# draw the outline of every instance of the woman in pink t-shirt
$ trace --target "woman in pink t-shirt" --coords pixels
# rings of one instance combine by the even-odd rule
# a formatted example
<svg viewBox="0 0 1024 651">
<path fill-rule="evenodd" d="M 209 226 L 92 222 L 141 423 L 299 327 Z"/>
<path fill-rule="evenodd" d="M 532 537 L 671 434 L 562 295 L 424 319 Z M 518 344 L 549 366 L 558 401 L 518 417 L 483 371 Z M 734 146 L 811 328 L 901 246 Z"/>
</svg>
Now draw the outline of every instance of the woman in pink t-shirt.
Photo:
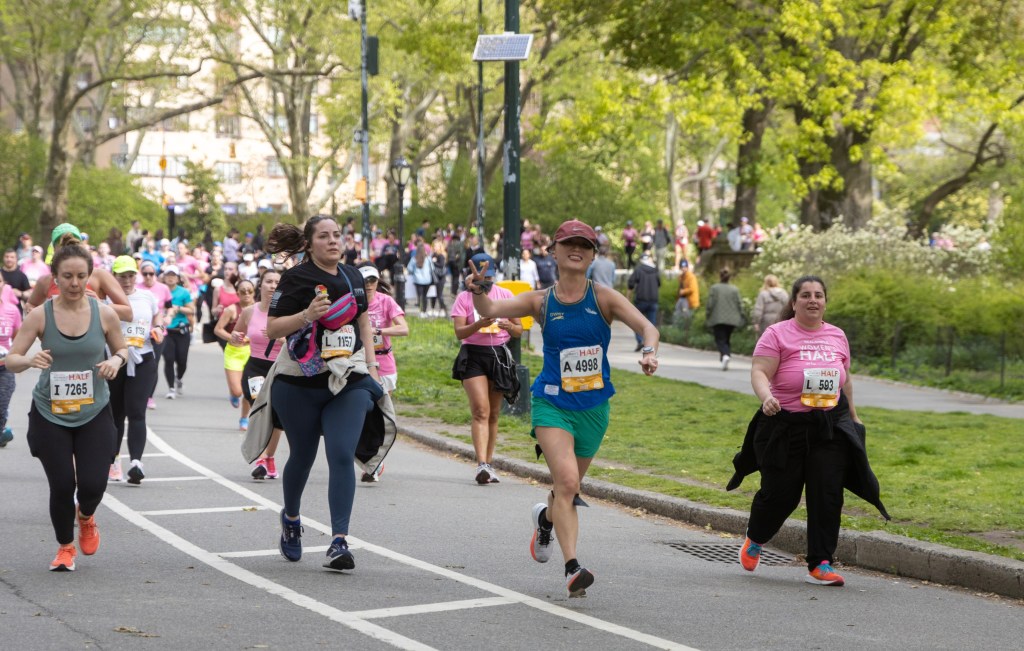
<svg viewBox="0 0 1024 651">
<path fill-rule="evenodd" d="M 5 447 L 14 437 L 10 428 L 6 425 L 8 414 L 8 408 L 16 386 L 15 375 L 6 369 L 5 361 L 13 340 L 21 326 L 22 322 L 21 313 L 16 304 L 5 301 L 0 301 L 0 447 Z M 0 293 L 8 288 L 2 276 L 0 276 Z"/>
<path fill-rule="evenodd" d="M 461 381 L 468 398 L 472 417 L 471 432 L 478 463 L 475 479 L 479 484 L 498 483 L 498 476 L 490 465 L 497 440 L 497 426 L 503 392 L 501 388 L 508 379 L 509 372 L 515 378 L 515 365 L 510 352 L 505 345 L 513 337 L 521 337 L 523 329 L 520 319 L 481 318 L 474 307 L 470 291 L 464 291 L 457 296 L 450 313 L 454 323 L 455 334 L 462 343 L 459 353 L 453 365 L 452 378 Z M 513 298 L 513 294 L 508 290 L 493 284 L 496 264 L 487 253 L 479 253 L 470 258 L 478 268 L 487 263 L 486 279 L 491 283 L 487 295 L 493 300 Z"/>
<path fill-rule="evenodd" d="M 368 305 L 367 311 L 373 332 L 373 340 L 376 359 L 379 363 L 379 372 L 384 389 L 392 396 L 397 384 L 397 365 L 392 349 L 392 337 L 403 337 L 409 335 L 409 327 L 404 318 L 405 313 L 390 294 L 391 288 L 380 279 L 380 272 L 373 263 L 365 263 L 358 268 L 364 279 Z M 362 472 L 361 482 L 379 482 L 385 464 L 381 463 L 374 473 Z"/>
<path fill-rule="evenodd" d="M 796 509 L 806 486 L 808 583 L 841 586 L 845 580 L 833 570 L 832 563 L 838 540 L 845 481 L 854 469 L 857 426 L 863 427 L 854 407 L 850 365 L 850 348 L 844 331 L 823 321 L 827 303 L 827 292 L 824 282 L 816 276 L 804 276 L 796 281 L 780 321 L 767 328 L 754 349 L 751 376 L 752 387 L 762 404 L 752 442 L 761 476 L 761 488 L 754 496 L 746 536 L 740 555 L 741 565 L 750 572 L 757 568 L 762 548 L 779 530 L 790 514 Z"/>
</svg>

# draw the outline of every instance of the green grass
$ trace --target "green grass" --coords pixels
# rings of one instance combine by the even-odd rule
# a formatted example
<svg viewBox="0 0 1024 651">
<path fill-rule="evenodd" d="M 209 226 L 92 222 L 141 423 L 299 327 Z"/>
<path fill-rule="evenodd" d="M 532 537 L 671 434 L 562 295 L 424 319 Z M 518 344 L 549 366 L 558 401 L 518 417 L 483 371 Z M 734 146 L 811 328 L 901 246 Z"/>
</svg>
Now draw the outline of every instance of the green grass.
<svg viewBox="0 0 1024 651">
<path fill-rule="evenodd" d="M 842 526 L 858 530 L 879 529 L 927 541 L 1024 560 L 1024 550 L 992 544 L 971 535 L 991 531 L 1024 531 L 1024 451 L 1021 446 L 1021 423 L 1017 420 L 960 413 L 940 414 L 862 408 L 857 410 L 867 426 L 869 458 L 881 484 L 883 500 L 894 520 L 887 525 L 872 507 L 849 494 Z M 748 477 L 740 489 L 727 494 L 723 488 L 732 473 L 731 459 L 740 446 L 748 422 L 758 405 L 753 395 L 712 389 L 699 385 L 621 371 L 612 371 L 617 394 L 613 399 L 609 431 L 589 476 L 716 506 L 746 510 L 758 485 L 757 475 Z M 452 426 L 453 438 L 469 442 L 469 420 L 467 402 L 460 384 L 450 378 L 451 365 L 459 348 L 449 321 L 409 318 L 412 336 L 395 341 L 401 381 L 395 395 L 399 413 L 438 419 Z M 535 462 L 528 420 L 502 415 L 498 448 L 500 454 Z M 540 371 L 540 357 L 523 353 L 533 379 Z M 806 517 L 801 508 L 794 517 Z"/>
</svg>

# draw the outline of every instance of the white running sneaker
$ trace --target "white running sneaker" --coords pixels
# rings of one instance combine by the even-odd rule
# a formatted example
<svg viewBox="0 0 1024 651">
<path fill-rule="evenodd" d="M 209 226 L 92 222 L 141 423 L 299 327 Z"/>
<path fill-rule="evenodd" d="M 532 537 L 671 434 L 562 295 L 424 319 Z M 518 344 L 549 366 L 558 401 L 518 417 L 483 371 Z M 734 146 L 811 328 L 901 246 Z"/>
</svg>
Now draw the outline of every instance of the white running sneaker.
<svg viewBox="0 0 1024 651">
<path fill-rule="evenodd" d="M 167 392 L 165 398 L 168 399 L 172 400 L 176 399 L 177 395 L 173 389 L 172 389 Z"/>
<path fill-rule="evenodd" d="M 115 459 L 111 465 L 108 474 L 108 481 L 119 482 L 123 481 L 123 474 L 120 459 Z"/>
<path fill-rule="evenodd" d="M 721 361 L 722 369 L 723 371 L 727 371 L 731 358 L 729 355 L 724 355 Z"/>
<path fill-rule="evenodd" d="M 530 553 L 534 560 L 540 563 L 545 563 L 550 559 L 552 552 L 552 542 L 554 537 L 553 526 L 545 529 L 540 526 L 540 517 L 547 509 L 547 503 L 538 503 L 533 506 L 532 511 L 532 520 L 534 528 L 534 532 L 530 544 Z"/>
<path fill-rule="evenodd" d="M 178 379 L 175 382 L 175 391 L 178 397 L 183 397 L 183 384 L 182 380 Z"/>
</svg>

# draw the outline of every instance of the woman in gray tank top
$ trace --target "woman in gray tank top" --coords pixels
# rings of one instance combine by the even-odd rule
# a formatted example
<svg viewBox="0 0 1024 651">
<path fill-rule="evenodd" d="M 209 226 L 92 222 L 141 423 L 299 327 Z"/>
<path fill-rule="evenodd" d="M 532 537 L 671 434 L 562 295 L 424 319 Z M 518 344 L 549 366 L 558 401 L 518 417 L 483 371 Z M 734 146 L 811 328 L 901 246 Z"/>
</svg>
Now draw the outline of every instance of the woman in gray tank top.
<svg viewBox="0 0 1024 651">
<path fill-rule="evenodd" d="M 75 497 L 78 501 L 79 547 L 84 555 L 95 554 L 99 545 L 99 535 L 94 516 L 105 491 L 109 467 L 114 456 L 115 429 L 110 410 L 107 381 L 114 378 L 128 358 L 118 316 L 113 309 L 88 294 L 87 282 L 92 272 L 92 258 L 88 251 L 75 243 L 57 248 L 51 267 L 60 294 L 28 314 L 6 360 L 8 370 L 19 373 L 29 368 L 40 369 L 39 380 L 33 392 L 27 437 L 30 452 L 42 462 L 50 487 L 50 515 L 59 547 L 56 557 L 50 565 L 50 571 L 74 571 L 77 551 L 74 545 Z M 28 351 L 38 338 L 41 349 L 29 356 Z M 105 345 L 115 353 L 105 360 Z"/>
</svg>

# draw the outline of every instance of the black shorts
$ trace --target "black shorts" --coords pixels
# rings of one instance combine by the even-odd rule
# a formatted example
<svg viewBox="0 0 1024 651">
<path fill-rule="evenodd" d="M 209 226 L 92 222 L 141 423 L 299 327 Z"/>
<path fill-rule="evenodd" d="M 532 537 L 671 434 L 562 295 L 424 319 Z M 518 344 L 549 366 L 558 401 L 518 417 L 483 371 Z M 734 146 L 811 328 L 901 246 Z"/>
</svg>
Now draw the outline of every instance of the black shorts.
<svg viewBox="0 0 1024 651">
<path fill-rule="evenodd" d="M 454 362 L 452 370 L 452 378 L 461 381 L 480 376 L 485 376 L 492 380 L 498 377 L 499 367 L 499 361 L 506 359 L 506 350 L 504 346 L 486 346 L 463 344 Z"/>
<path fill-rule="evenodd" d="M 249 379 L 253 377 L 266 377 L 273 363 L 270 361 L 250 356 L 244 368 L 241 381 L 243 397 L 251 408 L 254 401 L 250 396 L 249 387 Z M 283 429 L 276 412 L 272 412 L 273 426 L 278 429 Z"/>
</svg>

